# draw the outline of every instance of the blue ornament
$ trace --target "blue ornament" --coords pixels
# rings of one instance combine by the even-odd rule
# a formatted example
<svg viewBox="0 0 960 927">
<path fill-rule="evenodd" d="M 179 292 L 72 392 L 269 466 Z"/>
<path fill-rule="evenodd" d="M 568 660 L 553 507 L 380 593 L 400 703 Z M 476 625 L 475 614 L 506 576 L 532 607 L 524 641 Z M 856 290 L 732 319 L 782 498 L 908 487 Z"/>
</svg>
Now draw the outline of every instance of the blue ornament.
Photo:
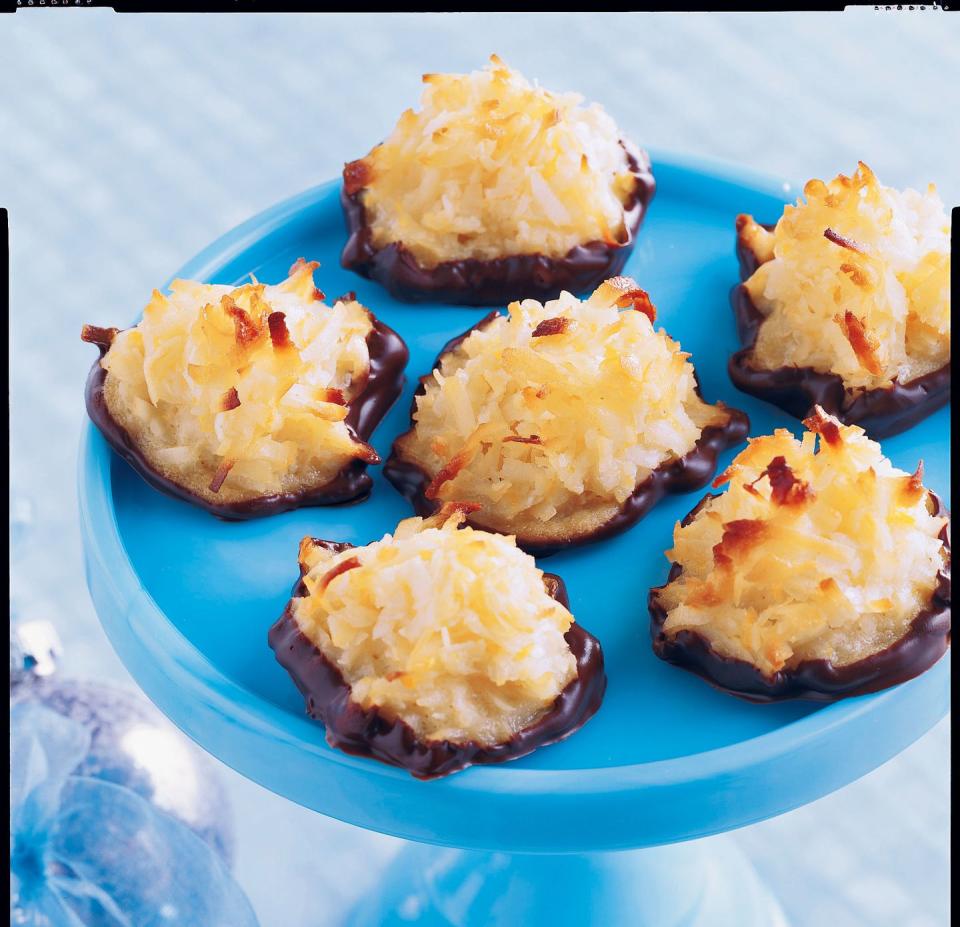
<svg viewBox="0 0 960 927">
<path fill-rule="evenodd" d="M 104 780 L 129 788 L 188 826 L 231 864 L 233 854 L 232 811 L 214 762 L 173 727 L 147 700 L 133 692 L 96 682 L 62 679 L 55 673 L 61 646 L 53 624 L 44 621 L 15 622 L 10 629 L 10 678 L 11 702 L 34 701 L 76 722 L 89 733 L 88 746 L 72 773 Z"/>
<path fill-rule="evenodd" d="M 129 787 L 77 773 L 91 752 L 94 733 L 85 722 L 61 714 L 32 699 L 19 699 L 11 708 L 11 924 L 34 927 L 169 927 L 194 924 L 209 927 L 256 927 L 257 919 L 222 858 L 187 826 Z"/>
<path fill-rule="evenodd" d="M 183 823 L 218 853 L 228 867 L 233 861 L 233 830 L 230 804 L 213 761 L 175 728 L 144 698 L 128 691 L 99 683 L 53 677 L 34 677 L 11 692 L 14 702 L 39 704 L 74 722 L 88 734 L 87 746 L 70 773 L 76 776 L 89 777 L 124 787 Z"/>
</svg>

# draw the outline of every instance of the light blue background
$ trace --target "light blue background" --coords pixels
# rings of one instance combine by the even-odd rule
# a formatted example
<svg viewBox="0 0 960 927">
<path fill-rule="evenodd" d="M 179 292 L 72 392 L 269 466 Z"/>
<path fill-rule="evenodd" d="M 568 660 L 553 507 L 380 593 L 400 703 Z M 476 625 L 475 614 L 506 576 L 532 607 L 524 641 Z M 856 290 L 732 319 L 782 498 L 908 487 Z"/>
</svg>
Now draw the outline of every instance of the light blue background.
<svg viewBox="0 0 960 927">
<path fill-rule="evenodd" d="M 15 513 L 33 512 L 13 580 L 14 611 L 20 618 L 51 618 L 65 643 L 64 672 L 103 679 L 127 678 L 100 631 L 84 590 L 76 518 L 74 463 L 82 416 L 82 384 L 90 359 L 77 338 L 82 321 L 122 322 L 140 310 L 153 287 L 214 237 L 269 204 L 336 174 L 344 161 L 364 153 L 419 94 L 419 73 L 479 66 L 491 50 L 552 89 L 575 89 L 602 103 L 637 142 L 732 160 L 791 179 L 831 176 L 865 158 L 887 184 L 921 186 L 935 179 L 947 204 L 960 202 L 960 124 L 952 115 L 958 107 L 960 18 L 934 11 L 830 15 L 438 16 L 117 16 L 106 11 L 34 11 L 0 19 L 0 65 L 7 95 L 0 107 L 0 203 L 11 208 L 12 461 Z M 854 785 L 801 810 L 737 833 L 736 838 L 774 884 L 795 924 L 922 926 L 946 924 L 949 733 L 946 722 L 894 761 Z M 234 800 L 239 836 L 238 875 L 265 927 L 333 924 L 358 894 L 370 890 L 399 843 L 321 818 L 269 794 L 223 768 L 223 778 Z"/>
</svg>

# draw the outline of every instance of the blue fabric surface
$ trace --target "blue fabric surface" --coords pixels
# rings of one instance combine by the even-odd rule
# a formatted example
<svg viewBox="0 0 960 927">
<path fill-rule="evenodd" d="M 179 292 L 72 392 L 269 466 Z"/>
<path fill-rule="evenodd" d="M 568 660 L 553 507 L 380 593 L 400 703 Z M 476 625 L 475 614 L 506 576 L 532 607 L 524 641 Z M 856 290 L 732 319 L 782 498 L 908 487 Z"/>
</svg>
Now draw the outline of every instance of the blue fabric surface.
<svg viewBox="0 0 960 927">
<path fill-rule="evenodd" d="M 125 681 L 127 677 L 102 635 L 84 588 L 76 518 L 75 459 L 83 413 L 82 386 L 92 353 L 78 342 L 82 322 L 123 323 L 137 314 L 155 286 L 217 235 L 273 202 L 337 174 L 344 162 L 366 152 L 419 95 L 421 72 L 479 67 L 491 51 L 552 89 L 575 89 L 603 104 L 638 143 L 732 160 L 794 181 L 851 170 L 861 157 L 889 184 L 921 186 L 935 180 L 947 205 L 960 203 L 960 90 L 960 17 L 935 11 L 759 15 L 587 15 L 119 16 L 105 10 L 44 10 L 0 18 L 0 72 L 8 91 L 0 105 L 0 203 L 11 209 L 11 414 L 13 508 L 19 539 L 12 591 L 15 615 L 54 620 L 65 645 L 64 669 L 73 675 Z M 933 927 L 947 923 L 949 729 L 945 722 L 891 763 L 831 797 L 736 835 L 773 885 L 795 925 Z M 352 902 L 371 889 L 399 842 L 312 815 L 225 771 L 237 813 L 237 875 L 265 927 L 336 925 Z"/>
</svg>

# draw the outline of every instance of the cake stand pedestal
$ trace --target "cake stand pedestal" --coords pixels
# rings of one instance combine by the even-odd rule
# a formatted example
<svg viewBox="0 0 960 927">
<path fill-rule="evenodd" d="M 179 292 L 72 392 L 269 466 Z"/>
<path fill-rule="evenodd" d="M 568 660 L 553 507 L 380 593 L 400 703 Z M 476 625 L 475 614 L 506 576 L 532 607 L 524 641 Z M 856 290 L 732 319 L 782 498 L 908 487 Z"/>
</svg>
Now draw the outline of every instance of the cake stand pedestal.
<svg viewBox="0 0 960 927">
<path fill-rule="evenodd" d="M 403 850 L 382 878 L 376 898 L 363 899 L 347 920 L 348 927 L 511 927 L 515 925 L 551 925 L 557 927 L 628 924 L 632 927 L 787 927 L 787 919 L 746 858 L 730 838 L 718 837 L 643 850 L 575 855 L 480 853 L 413 844 Z"/>
</svg>

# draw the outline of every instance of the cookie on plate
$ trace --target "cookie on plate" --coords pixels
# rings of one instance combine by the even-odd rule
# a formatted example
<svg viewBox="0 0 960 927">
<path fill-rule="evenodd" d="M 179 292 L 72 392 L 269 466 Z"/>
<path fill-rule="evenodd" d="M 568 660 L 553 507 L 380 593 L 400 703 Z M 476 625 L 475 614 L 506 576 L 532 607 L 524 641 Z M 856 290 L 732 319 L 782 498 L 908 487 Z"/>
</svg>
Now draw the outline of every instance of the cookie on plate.
<svg viewBox="0 0 960 927">
<path fill-rule="evenodd" d="M 138 325 L 126 330 L 85 326 L 81 337 L 101 349 L 87 382 L 86 403 L 90 417 L 116 451 L 154 487 L 227 519 L 246 519 L 308 505 L 333 504 L 367 496 L 372 482 L 365 469 L 380 459 L 366 440 L 402 389 L 408 351 L 400 338 L 349 295 L 328 306 L 312 277 L 318 264 L 300 259 L 282 284 L 266 285 L 255 281 L 238 287 L 174 280 L 167 296 L 156 290 Z"/>
<path fill-rule="evenodd" d="M 912 474 L 896 469 L 859 426 L 845 426 L 819 408 L 804 422 L 808 430 L 799 441 L 786 429 L 753 440 L 715 484 L 730 483 L 723 495 L 709 495 L 675 528 L 668 583 L 651 591 L 649 601 L 654 651 L 662 658 L 701 675 L 716 686 L 757 702 L 794 697 L 828 700 L 880 690 L 919 675 L 935 663 L 949 647 L 951 599 L 949 517 L 935 494 L 924 487 L 922 462 Z"/>
<path fill-rule="evenodd" d="M 378 281 L 399 299 L 444 301 L 477 305 L 501 305 L 518 295 L 548 300 L 563 291 L 586 292 L 623 267 L 655 188 L 648 157 L 624 137 L 612 119 L 598 105 L 584 106 L 579 94 L 555 94 L 529 82 L 494 56 L 484 70 L 467 74 L 428 74 L 420 111 L 406 110 L 387 139 L 360 159 L 345 165 L 341 197 L 350 236 L 340 259 L 343 266 Z"/>
<path fill-rule="evenodd" d="M 875 438 L 901 432 L 946 403 L 950 396 L 950 226 L 943 205 L 932 184 L 926 192 L 900 191 L 881 185 L 862 161 L 852 177 L 841 175 L 828 183 L 812 179 L 804 188 L 806 201 L 787 207 L 775 226 L 762 226 L 747 214 L 737 217 L 737 247 L 743 283 L 733 289 L 732 300 L 743 348 L 730 359 L 729 374 L 736 386 L 803 419 L 817 404 L 846 423 L 860 425 Z"/>
<path fill-rule="evenodd" d="M 600 646 L 571 616 L 562 580 L 537 568 L 533 558 L 516 548 L 514 540 L 462 525 L 470 506 L 450 504 L 429 519 L 413 518 L 400 522 L 394 533 L 360 548 L 306 537 L 300 544 L 300 578 L 285 611 L 269 633 L 270 646 L 306 699 L 307 713 L 326 725 L 328 743 L 337 748 L 405 768 L 420 779 L 441 777 L 471 765 L 510 760 L 571 735 L 600 707 L 606 683 Z"/>
<path fill-rule="evenodd" d="M 655 310 L 647 294 L 629 278 L 619 277 L 606 281 L 584 302 L 568 293 L 543 305 L 533 299 L 510 303 L 507 315 L 493 313 L 444 348 L 433 371 L 423 378 L 412 409 L 412 428 L 396 440 L 384 474 L 413 504 L 418 514 L 429 514 L 446 501 L 463 500 L 482 506 L 468 516 L 471 524 L 514 536 L 523 549 L 543 553 L 609 536 L 630 527 L 667 492 L 687 491 L 705 486 L 714 473 L 719 451 L 746 438 L 747 416 L 720 403 L 710 405 L 701 398 L 694 368 L 678 343 L 654 326 Z"/>
</svg>

